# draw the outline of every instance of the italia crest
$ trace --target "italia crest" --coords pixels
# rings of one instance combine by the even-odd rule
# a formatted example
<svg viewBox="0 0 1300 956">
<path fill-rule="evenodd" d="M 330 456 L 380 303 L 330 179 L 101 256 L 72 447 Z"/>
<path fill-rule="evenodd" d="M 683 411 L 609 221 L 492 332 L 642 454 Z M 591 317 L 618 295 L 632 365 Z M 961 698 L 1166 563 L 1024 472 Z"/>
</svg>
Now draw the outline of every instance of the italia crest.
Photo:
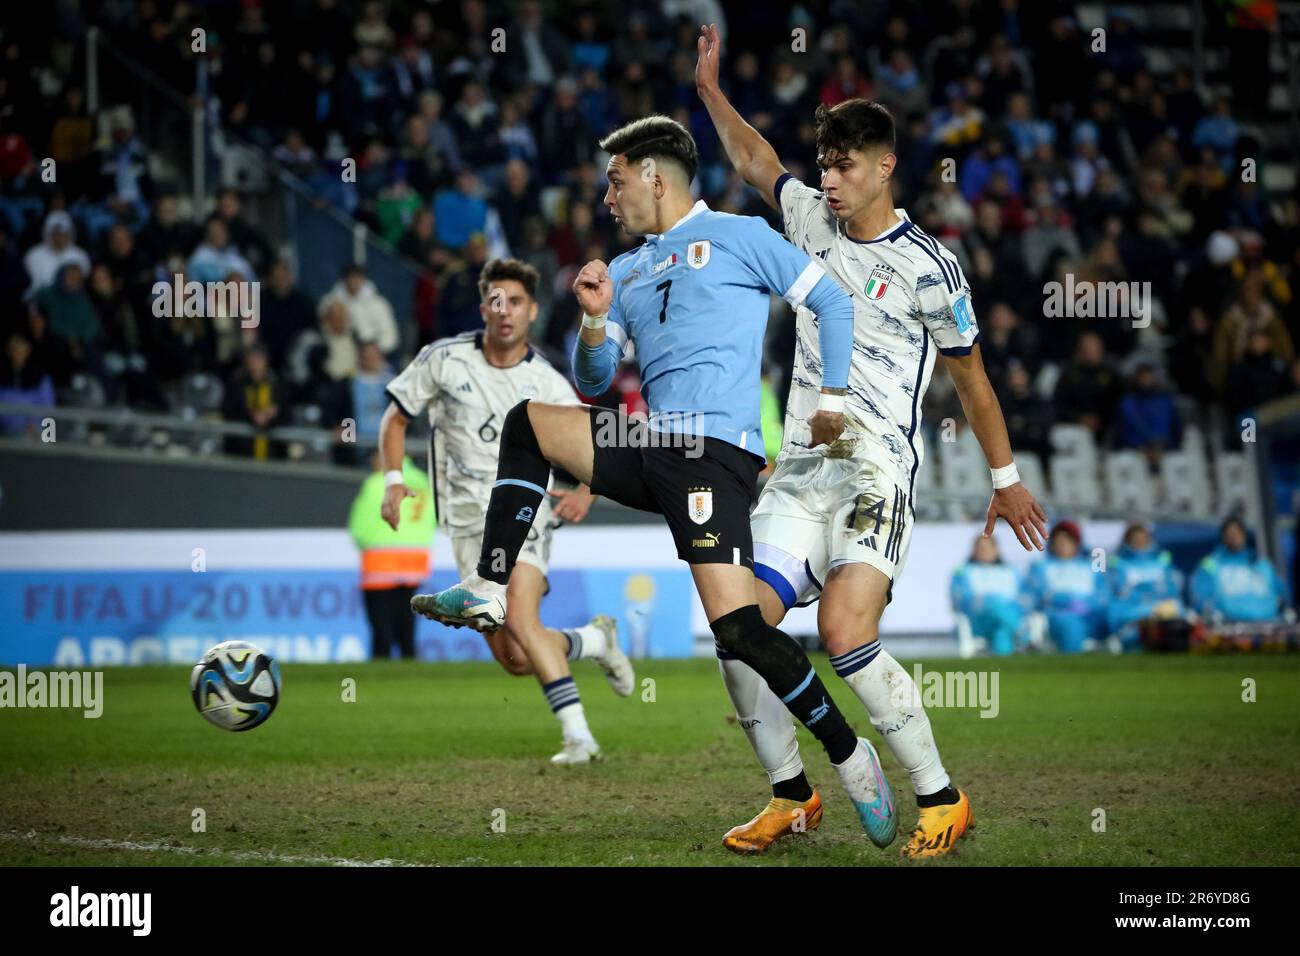
<svg viewBox="0 0 1300 956">
<path fill-rule="evenodd" d="M 693 522 L 699 525 L 705 524 L 710 518 L 713 512 L 712 489 L 705 487 L 696 487 L 688 490 L 688 515 Z"/>
<path fill-rule="evenodd" d="M 687 255 L 688 264 L 694 269 L 700 269 L 707 265 L 711 252 L 711 244 L 708 239 L 689 243 Z"/>
<path fill-rule="evenodd" d="M 872 300 L 880 300 L 886 292 L 893 275 L 891 271 L 881 266 L 873 269 L 865 286 L 866 297 Z"/>
</svg>

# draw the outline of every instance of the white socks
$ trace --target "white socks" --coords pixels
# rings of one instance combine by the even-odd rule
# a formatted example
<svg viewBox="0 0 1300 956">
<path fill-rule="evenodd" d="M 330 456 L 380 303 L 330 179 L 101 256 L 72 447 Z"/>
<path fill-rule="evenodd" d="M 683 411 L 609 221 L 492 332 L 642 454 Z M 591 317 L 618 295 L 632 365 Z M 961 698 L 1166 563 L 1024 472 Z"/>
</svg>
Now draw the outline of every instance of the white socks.
<svg viewBox="0 0 1300 956">
<path fill-rule="evenodd" d="M 603 657 L 606 652 L 606 638 L 605 633 L 601 628 L 588 624 L 580 627 L 564 629 L 562 632 L 568 640 L 569 644 L 567 655 L 567 660 L 588 659 L 595 659 Z"/>
<path fill-rule="evenodd" d="M 797 777 L 803 770 L 793 719 L 788 709 L 755 671 L 738 659 L 728 657 L 719 659 L 720 669 L 738 719 L 772 784 Z"/>
<path fill-rule="evenodd" d="M 912 676 L 876 641 L 830 659 L 834 667 L 865 707 L 873 725 L 900 765 L 910 774 L 916 795 L 922 796 L 938 792 L 950 785 L 950 778 L 942 764 L 931 726 Z M 736 658 L 723 658 L 718 663 L 741 725 L 772 784 L 792 778 L 802 771 L 794 724 L 788 710 L 757 673 Z M 842 767 L 846 768 L 866 752 L 862 745 Z"/>
<path fill-rule="evenodd" d="M 836 668 L 865 707 L 875 728 L 898 762 L 911 776 L 915 792 L 919 796 L 935 793 L 949 786 L 950 779 L 942 764 L 931 727 L 913 678 L 880 644 L 878 640 L 832 660 Z"/>
</svg>

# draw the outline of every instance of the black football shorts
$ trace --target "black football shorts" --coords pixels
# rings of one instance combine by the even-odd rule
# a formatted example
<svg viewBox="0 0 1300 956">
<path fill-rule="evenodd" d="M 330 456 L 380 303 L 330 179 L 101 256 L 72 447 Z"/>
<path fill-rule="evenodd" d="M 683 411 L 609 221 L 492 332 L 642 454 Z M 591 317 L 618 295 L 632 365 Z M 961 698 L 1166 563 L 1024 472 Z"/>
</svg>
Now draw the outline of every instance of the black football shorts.
<svg viewBox="0 0 1300 956">
<path fill-rule="evenodd" d="M 629 507 L 665 516 L 680 558 L 690 564 L 725 563 L 753 567 L 753 543 L 749 516 L 757 496 L 757 477 L 765 464 L 764 460 L 725 441 L 711 437 L 679 436 L 652 432 L 647 426 L 610 409 L 592 409 L 592 434 L 595 454 L 591 492 Z M 618 416 L 617 428 L 609 428 L 610 420 L 603 416 Z"/>
</svg>

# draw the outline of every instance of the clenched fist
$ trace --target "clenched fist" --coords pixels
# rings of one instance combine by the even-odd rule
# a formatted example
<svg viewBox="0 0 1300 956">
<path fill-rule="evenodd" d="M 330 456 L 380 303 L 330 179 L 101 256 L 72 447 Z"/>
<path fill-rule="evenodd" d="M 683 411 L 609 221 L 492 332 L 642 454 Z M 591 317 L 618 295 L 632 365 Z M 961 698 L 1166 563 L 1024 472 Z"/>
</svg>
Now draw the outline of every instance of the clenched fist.
<svg viewBox="0 0 1300 956">
<path fill-rule="evenodd" d="M 579 304 L 587 315 L 595 316 L 608 312 L 612 301 L 613 289 L 606 265 L 602 260 L 591 260 L 580 270 L 573 284 L 573 290 Z"/>
</svg>

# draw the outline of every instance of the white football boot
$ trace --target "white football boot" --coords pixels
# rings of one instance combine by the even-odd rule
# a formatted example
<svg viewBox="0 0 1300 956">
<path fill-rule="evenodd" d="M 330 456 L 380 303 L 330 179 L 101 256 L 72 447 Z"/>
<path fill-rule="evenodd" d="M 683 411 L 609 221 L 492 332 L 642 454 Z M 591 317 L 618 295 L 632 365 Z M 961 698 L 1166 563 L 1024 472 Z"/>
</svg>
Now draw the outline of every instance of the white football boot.
<svg viewBox="0 0 1300 956">
<path fill-rule="evenodd" d="M 621 697 L 629 697 L 635 688 L 635 674 L 632 664 L 619 645 L 616 620 L 606 615 L 600 615 L 590 620 L 589 625 L 600 629 L 605 635 L 605 654 L 595 660 L 604 672 L 612 689 Z"/>
<path fill-rule="evenodd" d="M 586 739 L 566 736 L 564 740 L 563 749 L 550 758 L 550 763 L 557 765 L 569 765 L 586 764 L 601 758 L 601 751 L 594 739 Z"/>
</svg>

